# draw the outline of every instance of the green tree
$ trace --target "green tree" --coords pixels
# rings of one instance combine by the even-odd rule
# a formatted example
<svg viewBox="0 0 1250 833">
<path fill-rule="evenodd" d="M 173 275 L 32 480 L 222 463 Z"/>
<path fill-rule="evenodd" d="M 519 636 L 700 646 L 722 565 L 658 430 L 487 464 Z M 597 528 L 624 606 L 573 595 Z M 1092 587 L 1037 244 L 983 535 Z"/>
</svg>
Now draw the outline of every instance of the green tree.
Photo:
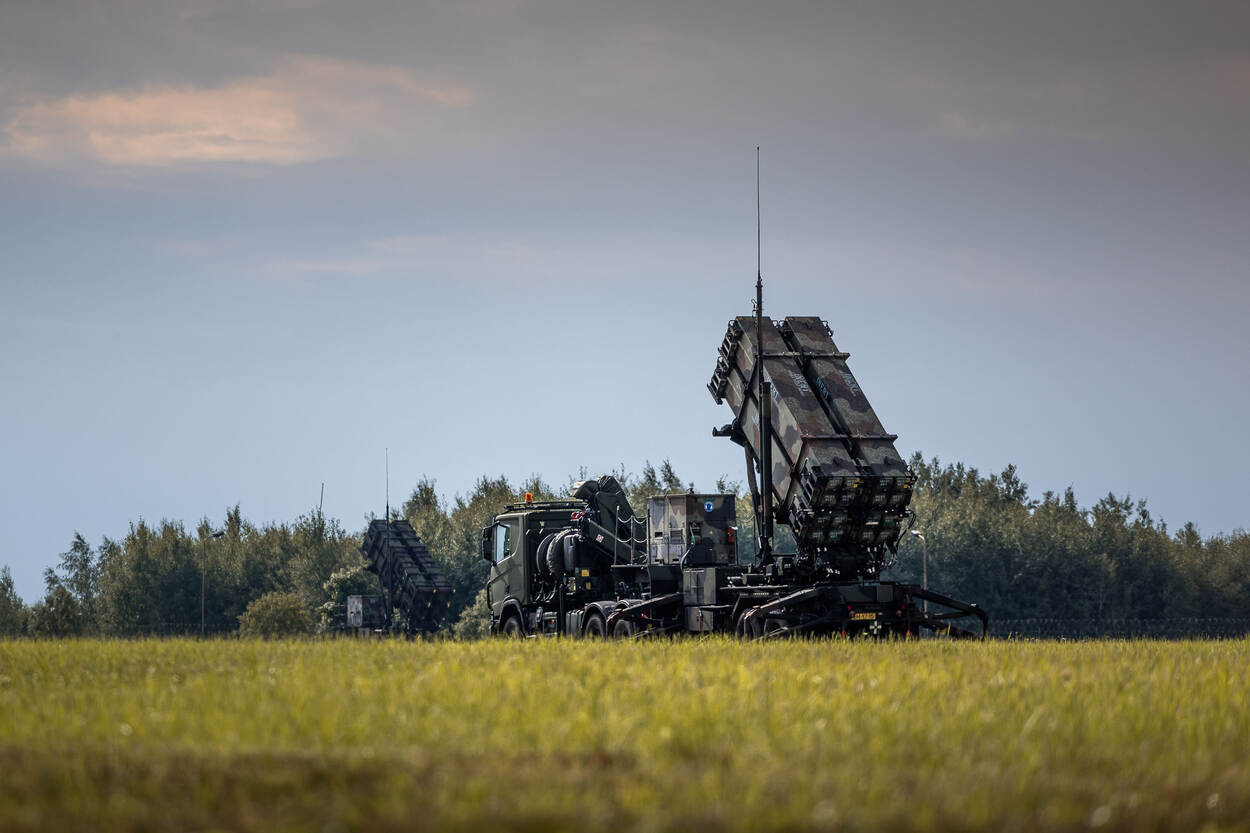
<svg viewBox="0 0 1250 833">
<path fill-rule="evenodd" d="M 359 542 L 355 537 L 348 537 L 336 519 L 328 519 L 317 509 L 298 518 L 290 527 L 287 548 L 279 572 L 281 585 L 300 596 L 311 609 L 323 600 L 325 582 L 337 571 L 348 568 L 363 566 L 363 560 L 358 550 Z"/>
<path fill-rule="evenodd" d="M 306 635 L 313 631 L 313 617 L 298 594 L 292 593 L 269 592 L 249 603 L 244 613 L 239 618 L 241 636 L 253 638 L 273 638 Z"/>
<path fill-rule="evenodd" d="M 640 477 L 629 479 L 628 487 L 625 482 L 622 482 L 630 502 L 637 513 L 645 512 L 647 498 L 664 493 L 664 489 L 654 466 L 647 460 L 644 465 Z"/>
<path fill-rule="evenodd" d="M 662 462 L 659 472 L 659 480 L 663 493 L 669 494 L 687 491 L 681 479 L 676 473 L 669 459 L 665 458 Z"/>
<path fill-rule="evenodd" d="M 27 611 L 25 604 L 16 591 L 9 567 L 0 567 L 0 637 L 12 637 L 20 635 L 24 632 L 26 623 Z"/>
<path fill-rule="evenodd" d="M 56 584 L 50 588 L 44 599 L 32 606 L 29 613 L 28 626 L 30 634 L 41 637 L 68 637 L 81 635 L 84 629 L 81 605 L 64 585 Z"/>
<path fill-rule="evenodd" d="M 453 629 L 453 633 L 456 638 L 468 640 L 486 638 L 490 632 L 490 611 L 487 601 L 484 587 L 476 593 L 471 604 L 464 608 Z"/>
<path fill-rule="evenodd" d="M 323 601 L 318 607 L 319 622 L 318 627 L 322 632 L 346 625 L 346 604 L 348 595 L 378 595 L 380 591 L 377 576 L 366 570 L 362 559 L 360 563 L 338 569 L 323 583 Z"/>
<path fill-rule="evenodd" d="M 82 535 L 75 531 L 70 548 L 61 555 L 57 570 L 45 569 L 45 583 L 50 591 L 55 586 L 64 586 L 77 603 L 78 616 L 81 620 L 81 633 L 96 633 L 99 629 L 100 568 L 96 553 Z"/>
</svg>

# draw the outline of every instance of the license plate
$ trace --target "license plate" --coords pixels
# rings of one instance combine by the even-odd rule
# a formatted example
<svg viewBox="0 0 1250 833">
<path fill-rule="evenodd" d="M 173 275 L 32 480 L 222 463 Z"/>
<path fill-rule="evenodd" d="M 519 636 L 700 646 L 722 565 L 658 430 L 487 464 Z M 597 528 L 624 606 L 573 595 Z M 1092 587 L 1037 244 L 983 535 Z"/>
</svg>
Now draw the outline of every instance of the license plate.
<svg viewBox="0 0 1250 833">
<path fill-rule="evenodd" d="M 852 615 L 852 620 L 874 620 L 878 617 L 876 612 L 854 612 Z"/>
</svg>

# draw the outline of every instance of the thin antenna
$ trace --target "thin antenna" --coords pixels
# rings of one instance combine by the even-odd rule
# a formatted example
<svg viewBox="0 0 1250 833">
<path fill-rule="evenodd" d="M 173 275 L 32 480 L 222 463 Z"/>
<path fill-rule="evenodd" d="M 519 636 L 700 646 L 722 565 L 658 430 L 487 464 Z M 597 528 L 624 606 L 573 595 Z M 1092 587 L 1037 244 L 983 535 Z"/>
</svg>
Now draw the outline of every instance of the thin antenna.
<svg viewBox="0 0 1250 833">
<path fill-rule="evenodd" d="M 385 448 L 386 484 L 386 513 L 384 519 L 388 526 L 390 521 L 389 510 L 389 448 Z"/>
<path fill-rule="evenodd" d="M 760 563 L 769 563 L 772 559 L 772 454 L 771 383 L 765 380 L 762 316 L 762 277 L 760 203 L 760 149 L 757 145 L 757 272 L 756 295 L 756 351 L 755 362 L 758 385 L 758 410 L 760 422 L 760 439 L 759 460 L 762 485 L 758 510 L 758 559 Z"/>
<path fill-rule="evenodd" d="M 318 511 L 319 516 L 323 514 L 324 494 L 324 482 L 321 483 Z"/>
</svg>

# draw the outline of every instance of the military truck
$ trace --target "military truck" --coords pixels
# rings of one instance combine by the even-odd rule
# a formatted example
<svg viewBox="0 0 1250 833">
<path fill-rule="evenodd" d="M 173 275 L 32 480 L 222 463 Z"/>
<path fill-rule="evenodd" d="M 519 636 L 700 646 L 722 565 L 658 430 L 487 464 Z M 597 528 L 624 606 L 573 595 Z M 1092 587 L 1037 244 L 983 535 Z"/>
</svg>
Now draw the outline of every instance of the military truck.
<svg viewBox="0 0 1250 833">
<path fill-rule="evenodd" d="M 673 620 L 683 614 L 682 595 L 695 573 L 709 582 L 708 593 L 714 597 L 715 570 L 736 571 L 736 496 L 731 494 L 672 494 L 649 498 L 646 518 L 636 517 L 617 479 L 607 475 L 575 484 L 570 501 L 532 501 L 508 505 L 482 533 L 482 554 L 491 565 L 486 593 L 492 616 L 492 631 L 509 636 L 560 634 L 626 637 L 642 632 L 712 630 L 711 608 L 692 608 L 691 619 Z"/>
<path fill-rule="evenodd" d="M 915 477 L 894 448 L 895 435 L 886 433 L 822 318 L 790 316 L 779 323 L 762 315 L 762 282 L 757 281 L 756 314 L 730 320 L 709 388 L 716 402 L 730 404 L 734 420 L 712 432 L 743 447 L 759 549 L 751 564 L 738 564 L 736 496 L 724 494 L 665 495 L 648 498 L 645 517 L 638 518 L 616 479 L 608 476 L 576 483 L 569 500 L 511 503 L 482 532 L 482 555 L 490 564 L 487 592 L 493 632 L 507 636 L 569 635 L 634 638 L 667 633 L 731 632 L 750 639 L 798 634 L 915 635 L 923 630 L 958 636 L 976 635 L 959 623 L 978 619 L 981 637 L 988 632 L 988 618 L 979 608 L 916 585 L 880 580 L 897 555 L 899 540 L 913 516 L 909 507 Z M 788 524 L 796 541 L 793 553 L 774 552 L 774 524 Z"/>
</svg>

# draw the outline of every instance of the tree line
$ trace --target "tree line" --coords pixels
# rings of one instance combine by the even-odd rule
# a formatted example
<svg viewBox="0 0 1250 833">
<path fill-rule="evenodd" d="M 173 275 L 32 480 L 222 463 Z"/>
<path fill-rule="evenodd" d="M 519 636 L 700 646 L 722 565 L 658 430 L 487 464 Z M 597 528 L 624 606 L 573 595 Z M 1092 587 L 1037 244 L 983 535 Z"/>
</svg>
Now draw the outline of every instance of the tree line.
<svg viewBox="0 0 1250 833">
<path fill-rule="evenodd" d="M 949 596 L 976 602 L 998 619 L 1146 620 L 1163 619 L 1231 619 L 1247 617 L 1250 606 L 1250 535 L 1244 530 L 1203 538 L 1191 522 L 1174 530 L 1152 516 L 1145 501 L 1108 494 L 1090 507 L 1081 507 L 1072 489 L 1033 498 L 1013 465 L 989 476 L 961 464 L 945 464 L 916 455 L 909 461 L 918 478 L 912 505 L 916 517 L 913 528 L 923 534 L 927 545 L 929 586 Z M 924 547 L 919 538 L 906 534 L 893 575 L 912 582 L 921 579 Z"/>
<path fill-rule="evenodd" d="M 910 463 L 917 476 L 912 529 L 925 537 L 905 534 L 887 578 L 920 583 L 927 549 L 928 586 L 947 595 L 980 604 L 995 619 L 1086 619 L 1240 618 L 1250 606 L 1250 535 L 1243 531 L 1203 538 L 1190 522 L 1173 531 L 1152 516 L 1144 502 L 1109 494 L 1091 507 L 1080 507 L 1071 489 L 1033 498 L 1012 465 L 996 475 L 915 455 Z M 270 635 L 279 633 L 329 631 L 343 624 L 346 595 L 378 593 L 376 578 L 366 571 L 359 547 L 364 531 L 348 533 L 340 522 L 315 509 L 290 522 L 253 525 L 235 505 L 217 525 L 204 518 L 191 530 L 179 521 L 133 522 L 122 539 L 105 538 L 94 547 L 77 531 L 56 567 L 45 571 L 45 596 L 29 606 L 16 594 L 8 567 L 0 569 L 0 636 L 126 636 L 206 633 Z M 483 588 L 489 566 L 479 557 L 480 531 L 506 503 L 520 501 L 528 491 L 538 500 L 564 497 L 582 471 L 559 491 L 537 477 L 514 486 L 506 477 L 480 477 L 469 494 L 442 499 L 433 480 L 421 479 L 393 516 L 408 519 L 455 589 L 444 632 L 468 638 L 484 635 L 488 624 Z M 665 459 L 658 468 L 647 462 L 640 473 L 614 472 L 640 514 L 649 495 L 693 490 Z M 721 479 L 711 491 L 738 493 L 740 560 L 748 564 L 757 552 L 750 502 L 738 484 Z M 778 550 L 787 549 L 787 529 L 778 527 Z"/>
</svg>

